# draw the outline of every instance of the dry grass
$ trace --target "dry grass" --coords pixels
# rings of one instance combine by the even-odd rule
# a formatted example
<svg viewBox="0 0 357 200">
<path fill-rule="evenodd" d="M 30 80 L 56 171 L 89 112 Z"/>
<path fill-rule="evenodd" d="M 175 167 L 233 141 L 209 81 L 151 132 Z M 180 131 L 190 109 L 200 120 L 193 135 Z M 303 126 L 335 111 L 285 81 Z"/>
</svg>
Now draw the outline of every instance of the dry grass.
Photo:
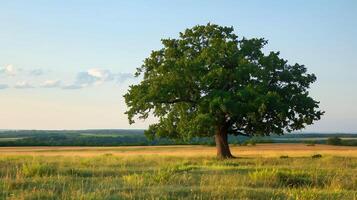
<svg viewBox="0 0 357 200">
<path fill-rule="evenodd" d="M 340 147 L 323 145 L 309 146 L 301 144 L 262 144 L 262 145 L 242 147 L 232 147 L 233 153 L 241 158 L 230 160 L 216 160 L 214 147 L 198 146 L 118 147 L 14 147 L 0 148 L 0 199 L 90 199 L 255 199 L 282 199 L 317 200 L 336 199 L 353 200 L 357 199 L 357 149 L 353 147 Z M 318 154 L 322 155 L 315 158 L 311 157 Z"/>
<path fill-rule="evenodd" d="M 107 154 L 119 156 L 157 155 L 168 156 L 214 156 L 216 152 L 215 147 L 187 145 L 183 146 L 179 145 L 177 146 L 139 146 L 117 147 L 0 147 L 0 155 L 26 155 L 59 156 L 95 156 Z M 234 155 L 241 157 L 249 157 L 253 156 L 266 157 L 276 157 L 286 155 L 291 157 L 304 156 L 308 156 L 314 154 L 318 154 L 336 156 L 348 156 L 357 157 L 357 147 L 321 145 L 308 146 L 304 144 L 259 144 L 255 146 L 232 146 L 231 149 Z"/>
</svg>

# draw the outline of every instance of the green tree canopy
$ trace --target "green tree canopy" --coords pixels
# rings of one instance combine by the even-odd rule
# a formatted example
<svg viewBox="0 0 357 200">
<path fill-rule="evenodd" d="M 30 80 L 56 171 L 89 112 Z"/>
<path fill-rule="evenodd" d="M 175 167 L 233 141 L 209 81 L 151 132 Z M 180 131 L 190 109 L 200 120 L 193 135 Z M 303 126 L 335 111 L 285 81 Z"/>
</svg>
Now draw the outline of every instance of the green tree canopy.
<svg viewBox="0 0 357 200">
<path fill-rule="evenodd" d="M 279 56 L 279 52 L 271 52 L 265 55 L 262 50 L 268 42 L 261 38 L 246 39 L 238 37 L 234 32 L 233 27 L 224 27 L 213 24 L 196 26 L 181 33 L 178 39 L 162 39 L 163 48 L 152 52 L 141 67 L 137 69 L 136 76 L 142 76 L 142 80 L 139 84 L 130 86 L 128 93 L 124 95 L 128 109 L 127 113 L 130 123 L 134 123 L 135 117 L 146 119 L 151 113 L 158 118 L 158 123 L 150 125 L 146 133 L 149 137 L 163 137 L 188 139 L 192 137 L 198 137 L 215 136 L 217 148 L 217 155 L 221 157 L 232 157 L 229 148 L 227 138 L 228 134 L 249 136 L 258 135 L 281 134 L 301 129 L 319 119 L 324 114 L 319 109 L 319 103 L 309 96 L 308 88 L 316 79 L 316 75 L 307 73 L 305 65 L 295 64 L 291 65 Z"/>
</svg>

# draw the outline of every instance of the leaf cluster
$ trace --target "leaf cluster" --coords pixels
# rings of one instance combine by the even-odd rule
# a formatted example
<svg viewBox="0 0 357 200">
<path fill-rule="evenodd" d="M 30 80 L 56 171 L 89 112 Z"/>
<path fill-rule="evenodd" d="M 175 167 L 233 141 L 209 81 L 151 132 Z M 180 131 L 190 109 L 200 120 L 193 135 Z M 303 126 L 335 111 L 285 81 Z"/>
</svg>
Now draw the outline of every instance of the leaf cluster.
<svg viewBox="0 0 357 200">
<path fill-rule="evenodd" d="M 194 136 L 208 136 L 213 135 L 218 127 L 227 127 L 229 133 L 236 135 L 268 135 L 272 133 L 279 134 L 301 129 L 319 119 L 324 114 L 319 109 L 319 102 L 310 97 L 308 90 L 310 86 L 316 79 L 316 75 L 307 73 L 306 67 L 297 63 L 292 65 L 286 60 L 280 57 L 279 52 L 263 53 L 262 49 L 267 44 L 267 40 L 260 38 L 247 39 L 243 38 L 239 39 L 232 27 L 224 27 L 213 24 L 196 26 L 181 33 L 177 39 L 162 39 L 163 48 L 152 52 L 141 67 L 137 69 L 136 76 L 142 76 L 143 80 L 139 84 L 130 86 L 128 93 L 124 95 L 128 109 L 127 113 L 130 123 L 134 123 L 135 116 L 145 120 L 151 113 L 158 118 L 159 122 L 150 126 L 147 135 L 152 136 L 179 138 L 190 138 Z"/>
</svg>

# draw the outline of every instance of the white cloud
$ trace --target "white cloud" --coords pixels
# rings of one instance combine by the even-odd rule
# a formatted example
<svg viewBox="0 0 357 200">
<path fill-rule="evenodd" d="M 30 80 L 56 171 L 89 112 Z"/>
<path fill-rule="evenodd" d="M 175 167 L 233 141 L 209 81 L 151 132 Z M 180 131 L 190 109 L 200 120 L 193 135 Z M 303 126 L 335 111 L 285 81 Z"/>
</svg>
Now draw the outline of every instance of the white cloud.
<svg viewBox="0 0 357 200">
<path fill-rule="evenodd" d="M 121 83 L 129 79 L 133 79 L 134 78 L 133 74 L 127 73 L 120 73 L 116 75 L 116 81 L 119 83 Z"/>
<path fill-rule="evenodd" d="M 16 70 L 13 66 L 14 65 L 7 65 L 5 66 L 0 68 L 0 73 L 3 73 L 7 75 L 13 76 L 15 75 L 17 71 Z"/>
<path fill-rule="evenodd" d="M 34 81 L 42 81 L 42 83 L 38 85 L 38 87 L 45 88 L 51 88 L 74 89 L 79 89 L 94 86 L 100 85 L 106 82 L 115 82 L 121 84 L 127 80 L 135 77 L 131 74 L 127 73 L 113 73 L 109 70 L 103 69 L 93 68 L 86 71 L 77 73 L 74 81 L 69 83 L 65 84 L 60 80 L 54 79 L 41 80 L 36 77 L 27 77 Z M 44 74 L 44 70 L 40 69 L 26 70 L 22 70 L 19 68 L 14 69 L 13 65 L 7 65 L 4 67 L 0 67 L 0 74 L 4 74 L 13 76 L 18 74 L 20 77 L 33 76 L 39 76 Z M 20 89 L 31 88 L 35 87 L 33 85 L 25 81 L 18 81 L 14 86 L 14 88 Z M 8 85 L 0 84 L 1 88 L 0 89 L 4 89 L 8 87 Z"/>
<path fill-rule="evenodd" d="M 97 80 L 98 81 L 109 81 L 113 80 L 113 75 L 109 70 L 95 69 L 90 69 L 87 71 L 88 75 L 95 77 Z"/>
<path fill-rule="evenodd" d="M 99 85 L 106 81 L 108 81 L 112 80 L 112 75 L 109 70 L 94 69 L 90 69 L 85 72 L 79 72 L 76 77 L 75 81 L 71 84 L 69 84 L 63 87 L 63 89 L 78 89 L 87 87 L 95 85 Z"/>
<path fill-rule="evenodd" d="M 43 74 L 45 72 L 41 69 L 32 69 L 34 70 L 30 70 L 29 73 L 30 75 L 35 76 L 39 76 Z"/>
<path fill-rule="evenodd" d="M 27 82 L 25 81 L 20 81 L 16 83 L 14 87 L 18 89 L 24 89 L 33 88 L 33 86 Z"/>
<path fill-rule="evenodd" d="M 43 82 L 40 86 L 46 88 L 53 88 L 60 87 L 61 85 L 61 81 L 59 80 L 47 80 Z"/>
<path fill-rule="evenodd" d="M 20 74 L 20 73 L 26 75 L 35 76 L 39 76 L 44 74 L 44 70 L 40 69 L 41 68 L 27 70 L 15 67 L 13 65 L 9 64 L 2 67 L 0 67 L 0 74 L 6 74 L 4 75 L 14 76 Z"/>
<path fill-rule="evenodd" d="M 98 69 L 90 69 L 85 72 L 78 73 L 76 82 L 78 83 L 85 87 L 88 86 L 95 85 L 99 85 L 103 83 L 104 82 L 113 80 L 114 77 L 112 73 L 108 70 Z"/>
<path fill-rule="evenodd" d="M 87 72 L 81 72 L 77 74 L 75 81 L 73 84 L 78 86 L 85 87 L 93 85 L 98 81 L 100 80 L 94 76 L 91 75 Z"/>
<path fill-rule="evenodd" d="M 66 89 L 70 90 L 75 89 L 79 89 L 83 88 L 83 86 L 74 84 L 68 84 L 64 86 L 63 85 L 62 89 L 65 89 L 68 90 Z"/>
<path fill-rule="evenodd" d="M 0 89 L 7 89 L 9 86 L 6 84 L 0 84 Z"/>
<path fill-rule="evenodd" d="M 108 70 L 100 69 L 93 68 L 93 69 L 86 70 L 88 71 L 78 73 L 74 82 L 63 87 L 61 88 L 66 89 L 78 89 L 87 87 L 95 85 L 99 85 L 105 82 L 107 82 L 115 80 L 119 83 L 121 83 L 128 79 L 133 78 L 133 75 L 126 73 L 121 73 L 115 74 Z"/>
</svg>

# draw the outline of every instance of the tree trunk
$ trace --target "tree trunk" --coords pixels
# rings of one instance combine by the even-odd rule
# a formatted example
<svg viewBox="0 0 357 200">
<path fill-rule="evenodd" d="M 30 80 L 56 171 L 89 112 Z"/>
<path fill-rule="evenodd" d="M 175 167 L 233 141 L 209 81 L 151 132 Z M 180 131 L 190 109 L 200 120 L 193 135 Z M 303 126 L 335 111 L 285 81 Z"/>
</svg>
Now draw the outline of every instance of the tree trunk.
<svg viewBox="0 0 357 200">
<path fill-rule="evenodd" d="M 235 157 L 231 154 L 228 142 L 228 137 L 227 130 L 225 127 L 221 127 L 217 129 L 215 136 L 215 140 L 217 151 L 217 157 L 222 159 L 233 158 Z"/>
</svg>

